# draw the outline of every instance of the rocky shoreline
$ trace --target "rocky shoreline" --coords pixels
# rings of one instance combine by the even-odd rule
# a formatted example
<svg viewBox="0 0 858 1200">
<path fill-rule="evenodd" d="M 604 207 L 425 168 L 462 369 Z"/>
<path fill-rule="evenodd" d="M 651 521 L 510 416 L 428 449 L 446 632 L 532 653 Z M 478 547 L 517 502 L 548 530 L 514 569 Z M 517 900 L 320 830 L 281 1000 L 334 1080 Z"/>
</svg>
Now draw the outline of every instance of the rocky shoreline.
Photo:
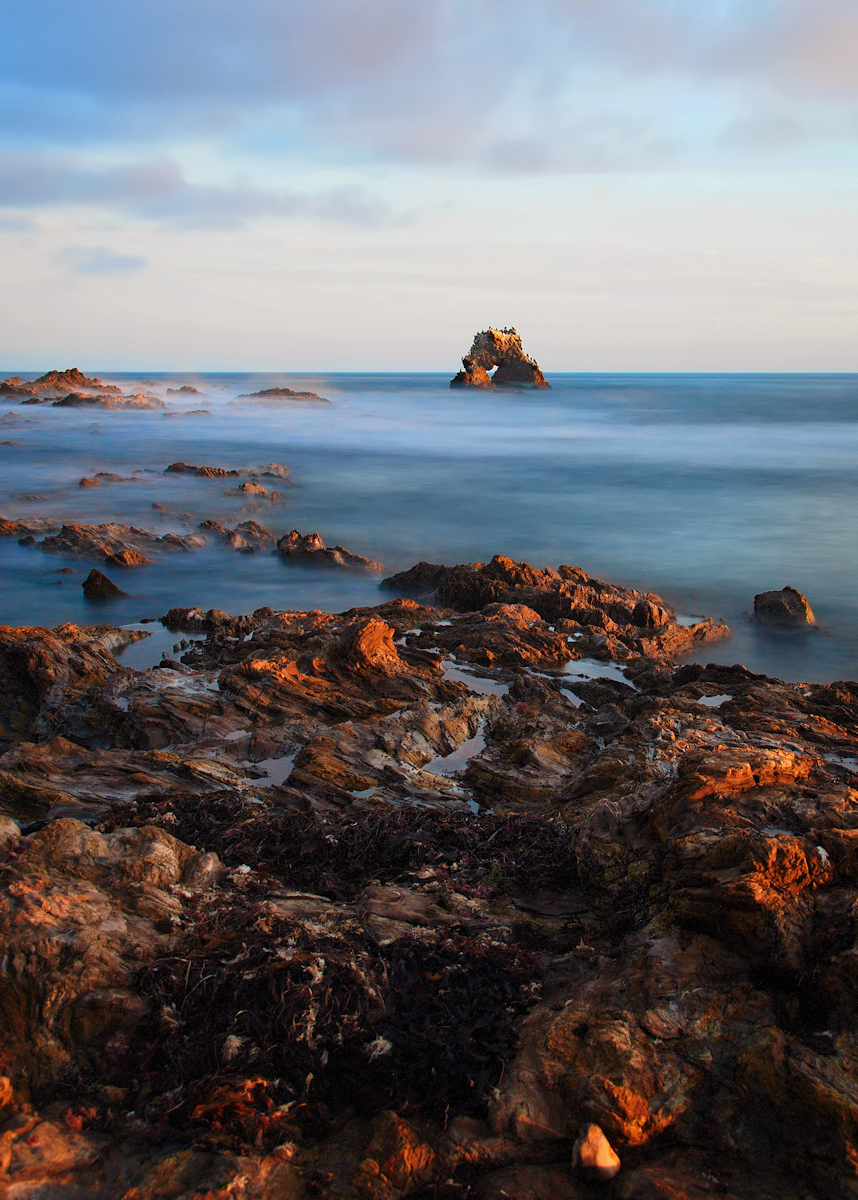
<svg viewBox="0 0 858 1200">
<path fill-rule="evenodd" d="M 484 566 L 419 566 L 384 581 L 395 599 L 340 614 L 259 610 L 248 616 L 175 608 L 161 620 L 176 633 L 175 657 L 150 670 L 130 670 L 114 654 L 145 633 L 102 626 L 0 629 L 0 940 L 5 948 L 0 983 L 0 1196 L 153 1198 L 302 1197 L 676 1200 L 857 1196 L 858 1044 L 855 1037 L 858 874 L 858 684 L 791 685 L 735 667 L 676 664 L 679 655 L 729 633 L 711 620 L 682 625 L 660 598 L 602 583 L 576 567 L 544 572 L 499 556 Z M 620 1160 L 618 1172 L 586 1166 L 596 1124 Z"/>
</svg>

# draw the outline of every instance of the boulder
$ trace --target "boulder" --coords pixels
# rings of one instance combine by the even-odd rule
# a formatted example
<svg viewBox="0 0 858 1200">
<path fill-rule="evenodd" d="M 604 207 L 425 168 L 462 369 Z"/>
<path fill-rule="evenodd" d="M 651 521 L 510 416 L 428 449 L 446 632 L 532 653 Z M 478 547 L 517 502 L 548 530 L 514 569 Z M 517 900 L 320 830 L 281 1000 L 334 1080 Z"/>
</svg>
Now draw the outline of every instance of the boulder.
<svg viewBox="0 0 858 1200">
<path fill-rule="evenodd" d="M 573 1168 L 577 1168 L 584 1177 L 599 1182 L 612 1180 L 620 1170 L 620 1160 L 600 1126 L 596 1124 L 588 1124 L 582 1130 L 573 1147 L 572 1160 Z"/>
<path fill-rule="evenodd" d="M 545 389 L 550 388 L 535 360 L 524 354 L 519 334 L 513 329 L 498 330 L 491 328 L 476 334 L 470 351 L 462 360 L 463 368 L 450 383 L 451 388 L 475 387 L 480 388 L 538 388 Z M 494 370 L 495 375 L 488 374 Z"/>
<path fill-rule="evenodd" d="M 84 596 L 90 600 L 103 600 L 114 599 L 127 595 L 105 575 L 96 569 L 92 569 L 82 585 Z"/>
<path fill-rule="evenodd" d="M 801 627 L 814 627 L 816 623 L 811 607 L 803 594 L 788 585 L 784 589 L 768 591 L 754 596 L 754 620 L 762 624 Z"/>
</svg>

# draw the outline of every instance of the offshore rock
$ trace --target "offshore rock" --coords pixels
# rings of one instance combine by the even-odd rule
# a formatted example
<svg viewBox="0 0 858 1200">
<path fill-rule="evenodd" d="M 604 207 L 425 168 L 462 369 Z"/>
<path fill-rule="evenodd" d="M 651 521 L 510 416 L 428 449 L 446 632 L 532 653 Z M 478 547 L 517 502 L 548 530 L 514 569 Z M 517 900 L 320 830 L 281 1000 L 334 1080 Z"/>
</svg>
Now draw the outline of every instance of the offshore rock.
<svg viewBox="0 0 858 1200">
<path fill-rule="evenodd" d="M 119 598 L 127 595 L 105 575 L 96 569 L 92 569 L 82 584 L 84 596 L 90 600 L 105 600 Z"/>
<path fill-rule="evenodd" d="M 143 393 L 127 396 L 108 394 L 94 394 L 73 392 L 60 399 L 53 401 L 52 407 L 95 407 L 107 410 L 159 410 L 165 407 L 164 402 L 156 397 Z"/>
<path fill-rule="evenodd" d="M 259 404 L 268 404 L 289 403 L 297 401 L 329 404 L 329 400 L 309 391 L 296 391 L 286 387 L 277 386 L 259 390 L 253 393 L 239 395 L 238 401 L 249 401 Z M 231 404 L 237 404 L 236 400 Z"/>
<path fill-rule="evenodd" d="M 799 627 L 811 627 L 816 625 L 815 617 L 805 596 L 794 588 L 788 586 L 780 590 L 769 591 L 755 595 L 753 616 L 755 621 L 766 624 Z"/>
<path fill-rule="evenodd" d="M 63 392 L 69 389 L 93 389 L 104 393 L 121 394 L 121 389 L 114 385 L 106 385 L 96 378 L 88 378 L 76 368 L 69 368 L 64 371 L 52 370 L 34 380 L 32 386 L 35 391 L 42 393 L 54 393 Z"/>
<path fill-rule="evenodd" d="M 92 526 L 73 524 L 63 526 L 58 533 L 46 536 L 36 545 L 44 552 L 105 559 L 115 555 L 130 552 L 144 556 L 146 552 L 192 551 L 201 547 L 205 544 L 202 538 L 194 535 L 179 535 L 168 534 L 161 537 L 139 528 L 113 523 Z"/>
<path fill-rule="evenodd" d="M 243 473 L 238 470 L 207 466 L 194 466 L 180 461 L 168 465 L 165 469 L 165 473 L 180 474 L 188 474 L 208 478 L 237 477 Z"/>
<path fill-rule="evenodd" d="M 7 379 L 0 382 L 0 396 L 19 398 L 29 397 L 37 395 L 36 389 L 31 384 L 24 382 L 20 376 L 12 376 Z"/>
<path fill-rule="evenodd" d="M 450 383 L 451 388 L 477 387 L 482 388 L 550 388 L 536 362 L 524 354 L 520 337 L 514 329 L 490 329 L 476 334 L 470 351 L 462 360 L 463 368 Z M 494 375 L 489 374 L 494 369 Z"/>
<path fill-rule="evenodd" d="M 284 560 L 291 563 L 328 568 L 357 570 L 369 573 L 381 573 L 384 569 L 384 565 L 349 551 L 340 546 L 327 547 L 318 533 L 302 535 L 297 530 L 293 530 L 279 539 L 277 543 L 277 551 Z"/>
</svg>

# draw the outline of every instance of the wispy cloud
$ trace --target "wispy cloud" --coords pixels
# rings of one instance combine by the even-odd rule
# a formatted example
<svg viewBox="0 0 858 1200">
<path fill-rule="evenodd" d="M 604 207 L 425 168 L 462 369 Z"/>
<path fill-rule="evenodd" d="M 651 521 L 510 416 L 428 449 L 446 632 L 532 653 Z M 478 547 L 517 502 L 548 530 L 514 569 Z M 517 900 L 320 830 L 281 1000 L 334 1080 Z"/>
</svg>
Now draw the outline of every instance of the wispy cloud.
<svg viewBox="0 0 858 1200">
<path fill-rule="evenodd" d="M 181 227 L 235 229 L 254 218 L 270 216 L 288 217 L 305 216 L 369 227 L 389 224 L 394 218 L 388 206 L 359 187 L 334 187 L 313 192 L 279 192 L 251 186 L 214 186 L 189 182 L 178 165 L 169 161 L 146 162 L 129 166 L 93 165 L 78 157 L 31 153 L 0 156 L 0 207 L 13 209 L 84 205 L 108 209 Z"/>
<path fill-rule="evenodd" d="M 649 146 L 657 159 L 669 142 L 677 156 L 698 157 L 707 140 L 718 155 L 728 143 L 721 135 L 735 123 L 797 101 L 817 104 L 819 119 L 808 132 L 811 139 L 853 136 L 850 121 L 833 122 L 827 109 L 853 110 L 858 103 L 858 11 L 850 0 L 718 0 L 707 5 L 668 0 L 469 0 L 288 0 L 149 0 L 144 4 L 118 4 L 113 0 L 30 0 L 24 4 L 4 3 L 4 79 L 0 91 L 0 133 L 9 146 L 131 142 L 169 143 L 176 138 L 199 137 L 235 147 L 263 126 L 341 160 L 360 155 L 403 162 L 492 164 L 503 137 L 519 142 L 518 171 L 573 171 L 600 160 L 609 169 L 638 168 Z M 617 136 L 623 116 L 641 127 L 633 137 Z"/>
<path fill-rule="evenodd" d="M 109 248 L 97 246 L 95 247 L 69 247 L 57 253 L 59 263 L 75 274 L 92 275 L 113 275 L 137 272 L 145 268 L 148 261 L 142 256 L 117 253 Z"/>
</svg>

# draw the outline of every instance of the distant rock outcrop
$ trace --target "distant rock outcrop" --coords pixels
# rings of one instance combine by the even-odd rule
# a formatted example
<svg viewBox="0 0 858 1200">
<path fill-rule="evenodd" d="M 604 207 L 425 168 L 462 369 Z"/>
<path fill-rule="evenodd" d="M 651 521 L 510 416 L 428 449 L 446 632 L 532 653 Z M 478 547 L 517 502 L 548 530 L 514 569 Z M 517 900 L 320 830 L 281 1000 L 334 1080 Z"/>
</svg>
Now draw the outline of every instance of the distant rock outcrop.
<svg viewBox="0 0 858 1200">
<path fill-rule="evenodd" d="M 24 381 L 20 376 L 12 376 L 0 383 L 0 396 L 36 398 L 47 395 L 59 395 L 67 393 L 71 390 L 96 390 L 114 395 L 121 395 L 121 389 L 115 385 L 104 384 L 97 378 L 89 378 L 76 368 L 70 368 L 64 371 L 51 370 L 31 382 Z"/>
<path fill-rule="evenodd" d="M 520 335 L 513 329 L 497 330 L 491 327 L 485 331 L 476 334 L 470 351 L 462 360 L 463 368 L 450 383 L 451 388 L 477 387 L 482 388 L 550 388 L 537 363 L 523 352 Z M 494 376 L 488 373 L 494 369 Z"/>
<path fill-rule="evenodd" d="M 238 401 L 250 401 L 261 404 L 274 404 L 283 402 L 304 401 L 327 404 L 331 402 L 315 393 L 307 391 L 296 391 L 286 387 L 277 386 L 259 390 L 257 392 L 239 395 Z"/>
</svg>

